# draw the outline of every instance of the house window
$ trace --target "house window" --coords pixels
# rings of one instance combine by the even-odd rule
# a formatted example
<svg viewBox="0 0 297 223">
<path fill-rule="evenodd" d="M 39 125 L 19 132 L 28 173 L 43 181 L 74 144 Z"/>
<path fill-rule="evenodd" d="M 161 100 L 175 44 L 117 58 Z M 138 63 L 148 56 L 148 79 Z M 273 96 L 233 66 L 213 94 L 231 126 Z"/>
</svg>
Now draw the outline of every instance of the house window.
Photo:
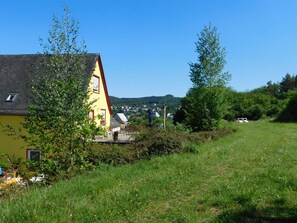
<svg viewBox="0 0 297 223">
<path fill-rule="evenodd" d="M 94 110 L 91 110 L 88 115 L 89 119 L 92 119 L 90 120 L 94 121 Z"/>
<path fill-rule="evenodd" d="M 6 98 L 6 102 L 13 102 L 15 99 L 17 95 L 17 93 L 9 93 L 8 97 Z"/>
<path fill-rule="evenodd" d="M 99 94 L 99 77 L 97 76 L 93 76 L 93 90 L 94 92 L 98 92 Z"/>
<path fill-rule="evenodd" d="M 102 125 L 106 125 L 106 109 L 101 109 L 100 114 L 102 115 L 102 119 L 100 121 L 101 126 Z"/>
<path fill-rule="evenodd" d="M 27 152 L 27 159 L 31 160 L 32 161 L 40 161 L 41 157 L 41 152 L 38 150 L 28 149 Z"/>
</svg>

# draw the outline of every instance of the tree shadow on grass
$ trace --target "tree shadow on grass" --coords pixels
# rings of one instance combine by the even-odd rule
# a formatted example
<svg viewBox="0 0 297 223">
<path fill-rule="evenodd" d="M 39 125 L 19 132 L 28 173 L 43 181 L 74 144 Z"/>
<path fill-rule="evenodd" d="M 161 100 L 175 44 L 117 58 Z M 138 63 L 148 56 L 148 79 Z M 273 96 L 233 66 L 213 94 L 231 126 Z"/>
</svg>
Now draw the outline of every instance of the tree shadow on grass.
<svg viewBox="0 0 297 223">
<path fill-rule="evenodd" d="M 273 202 L 273 204 L 267 208 L 263 209 L 258 209 L 254 206 L 249 204 L 245 204 L 243 209 L 238 211 L 231 211 L 224 212 L 217 217 L 218 222 L 227 223 L 237 222 L 244 223 L 297 223 L 297 207 L 288 207 L 284 205 L 285 201 L 281 199 Z"/>
</svg>

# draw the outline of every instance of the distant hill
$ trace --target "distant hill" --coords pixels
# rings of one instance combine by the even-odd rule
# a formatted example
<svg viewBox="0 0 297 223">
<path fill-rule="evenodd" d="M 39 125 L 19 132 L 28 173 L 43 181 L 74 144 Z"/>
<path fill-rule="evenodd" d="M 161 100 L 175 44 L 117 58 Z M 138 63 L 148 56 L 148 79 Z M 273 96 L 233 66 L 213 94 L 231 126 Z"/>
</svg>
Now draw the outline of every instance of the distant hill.
<svg viewBox="0 0 297 223">
<path fill-rule="evenodd" d="M 154 96 L 135 98 L 119 98 L 114 96 L 110 96 L 110 101 L 112 105 L 131 105 L 150 104 L 163 104 L 161 105 L 167 104 L 165 105 L 174 104 L 180 104 L 181 98 L 177 97 L 175 97 L 172 95 L 168 95 L 164 96 Z"/>
<path fill-rule="evenodd" d="M 173 95 L 167 95 L 163 96 L 152 96 L 148 97 L 132 98 L 120 98 L 112 96 L 109 97 L 112 106 L 137 106 L 146 105 L 149 107 L 154 106 L 155 104 L 160 107 L 164 106 L 165 103 L 170 110 L 174 110 L 180 106 L 180 103 L 182 98 L 178 97 L 174 97 Z"/>
</svg>

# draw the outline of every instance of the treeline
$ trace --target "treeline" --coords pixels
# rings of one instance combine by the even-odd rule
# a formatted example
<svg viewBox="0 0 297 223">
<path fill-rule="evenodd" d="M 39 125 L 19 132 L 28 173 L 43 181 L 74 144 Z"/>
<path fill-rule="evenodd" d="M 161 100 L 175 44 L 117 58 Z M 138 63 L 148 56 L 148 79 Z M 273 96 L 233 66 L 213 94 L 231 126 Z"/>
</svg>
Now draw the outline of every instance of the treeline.
<svg viewBox="0 0 297 223">
<path fill-rule="evenodd" d="M 228 104 L 228 108 L 224 116 L 224 120 L 233 121 L 237 118 L 241 117 L 245 117 L 251 120 L 257 120 L 265 118 L 271 118 L 281 122 L 297 122 L 297 75 L 286 74 L 280 82 L 274 83 L 270 81 L 264 86 L 260 87 L 248 92 L 238 92 L 230 88 L 226 89 L 226 97 Z M 181 103 L 182 103 L 182 107 L 176 113 L 174 117 L 174 122 L 183 123 L 185 119 L 185 115 L 184 108 L 186 103 L 186 98 L 184 98 Z"/>
<path fill-rule="evenodd" d="M 149 105 L 153 104 L 162 105 L 166 104 L 168 106 L 178 107 L 180 104 L 180 102 L 181 98 L 177 97 L 172 96 L 174 95 L 167 95 L 165 96 L 152 96 L 148 97 L 132 98 L 120 98 L 112 96 L 109 96 L 111 104 L 114 106 L 134 106 L 145 105 Z"/>
<path fill-rule="evenodd" d="M 276 118 L 276 120 L 289 122 L 290 121 L 297 121 L 297 75 L 286 74 L 280 82 L 274 83 L 273 84 L 270 80 L 266 85 L 248 92 L 237 92 L 229 89 L 228 100 L 230 102 L 228 111 L 225 116 L 225 119 L 229 120 L 233 120 L 239 117 L 246 117 L 251 120 L 257 120 L 263 118 Z"/>
</svg>

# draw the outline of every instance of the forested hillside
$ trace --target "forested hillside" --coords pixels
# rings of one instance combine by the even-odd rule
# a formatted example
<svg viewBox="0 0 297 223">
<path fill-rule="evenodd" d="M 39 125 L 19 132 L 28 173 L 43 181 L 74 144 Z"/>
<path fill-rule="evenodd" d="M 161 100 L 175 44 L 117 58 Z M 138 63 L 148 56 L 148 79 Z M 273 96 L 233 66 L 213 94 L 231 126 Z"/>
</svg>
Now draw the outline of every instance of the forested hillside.
<svg viewBox="0 0 297 223">
<path fill-rule="evenodd" d="M 111 105 L 112 105 L 114 113 L 115 112 L 121 112 L 123 109 L 123 107 L 131 107 L 132 111 L 134 109 L 139 110 L 139 109 L 144 107 L 148 109 L 148 108 L 152 108 L 153 110 L 156 106 L 157 107 L 161 109 L 166 105 L 168 109 L 168 112 L 174 113 L 179 107 L 180 105 L 181 98 L 177 97 L 175 97 L 172 95 L 168 95 L 164 96 L 152 96 L 148 97 L 132 98 L 117 98 L 119 97 L 110 96 Z"/>
<path fill-rule="evenodd" d="M 168 106 L 179 106 L 181 98 L 177 97 L 175 97 L 172 95 L 168 95 L 164 96 L 152 96 L 148 97 L 132 98 L 119 98 L 114 96 L 110 96 L 110 100 L 112 105 L 115 106 L 129 105 L 129 106 L 133 105 L 148 104 L 148 105 L 155 104 L 163 105 L 165 104 Z"/>
</svg>

